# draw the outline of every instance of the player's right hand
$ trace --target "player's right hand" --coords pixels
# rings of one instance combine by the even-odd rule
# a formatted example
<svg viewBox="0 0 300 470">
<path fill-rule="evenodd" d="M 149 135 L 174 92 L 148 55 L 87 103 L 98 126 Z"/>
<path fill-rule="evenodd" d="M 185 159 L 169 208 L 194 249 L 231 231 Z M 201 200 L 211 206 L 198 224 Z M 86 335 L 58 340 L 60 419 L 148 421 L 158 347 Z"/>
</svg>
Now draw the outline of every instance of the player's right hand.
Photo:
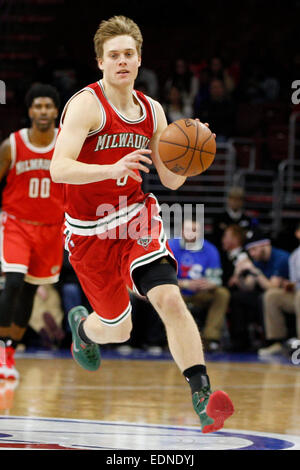
<svg viewBox="0 0 300 470">
<path fill-rule="evenodd" d="M 142 179 L 134 170 L 144 171 L 145 173 L 149 173 L 150 169 L 141 163 L 141 162 L 149 164 L 152 164 L 152 160 L 146 156 L 151 154 L 151 149 L 139 149 L 130 153 L 124 157 L 114 164 L 113 164 L 111 169 L 112 173 L 112 179 L 118 179 L 127 176 L 131 177 L 138 182 L 142 182 Z"/>
</svg>

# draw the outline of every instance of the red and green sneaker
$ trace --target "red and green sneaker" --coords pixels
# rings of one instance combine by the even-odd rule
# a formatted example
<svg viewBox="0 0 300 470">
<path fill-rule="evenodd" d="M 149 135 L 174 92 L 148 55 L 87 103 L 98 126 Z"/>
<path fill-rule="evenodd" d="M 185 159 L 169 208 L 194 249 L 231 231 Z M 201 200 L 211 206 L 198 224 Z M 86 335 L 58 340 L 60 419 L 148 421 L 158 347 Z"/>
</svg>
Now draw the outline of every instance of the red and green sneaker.
<svg viewBox="0 0 300 470">
<path fill-rule="evenodd" d="M 195 392 L 192 397 L 193 406 L 200 419 L 202 433 L 207 433 L 214 432 L 222 428 L 225 420 L 229 418 L 234 413 L 234 407 L 230 398 L 225 392 L 219 391 L 211 392 L 210 387 L 203 387 L 199 392 Z"/>
<path fill-rule="evenodd" d="M 83 368 L 90 371 L 95 371 L 99 369 L 101 363 L 101 359 L 100 350 L 98 344 L 93 343 L 89 344 L 85 343 L 80 337 L 78 333 L 78 327 L 81 321 L 87 318 L 89 314 L 87 310 L 82 306 L 78 306 L 71 309 L 68 314 L 68 319 L 72 334 L 72 343 L 71 350 L 74 360 Z"/>
</svg>

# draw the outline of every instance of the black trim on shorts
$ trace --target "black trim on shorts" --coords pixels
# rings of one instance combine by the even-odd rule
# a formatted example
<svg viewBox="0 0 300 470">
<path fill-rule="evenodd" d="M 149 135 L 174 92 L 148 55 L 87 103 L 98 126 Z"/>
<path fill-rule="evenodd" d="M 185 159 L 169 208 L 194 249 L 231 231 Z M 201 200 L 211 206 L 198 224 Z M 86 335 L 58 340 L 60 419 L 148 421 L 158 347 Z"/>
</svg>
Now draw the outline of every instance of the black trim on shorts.
<svg viewBox="0 0 300 470">
<path fill-rule="evenodd" d="M 154 261 L 134 269 L 132 275 L 135 285 L 140 293 L 145 296 L 146 296 L 149 290 L 157 286 L 167 284 L 178 285 L 177 272 L 174 261 L 169 257 L 165 256 Z"/>
</svg>

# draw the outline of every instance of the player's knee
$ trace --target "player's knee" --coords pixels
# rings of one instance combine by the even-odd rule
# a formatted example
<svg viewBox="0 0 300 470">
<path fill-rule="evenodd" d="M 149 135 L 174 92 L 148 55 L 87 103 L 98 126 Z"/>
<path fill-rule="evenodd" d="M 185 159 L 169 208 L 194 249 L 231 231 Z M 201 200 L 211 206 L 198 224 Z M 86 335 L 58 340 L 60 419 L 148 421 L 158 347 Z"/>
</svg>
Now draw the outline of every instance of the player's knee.
<svg viewBox="0 0 300 470">
<path fill-rule="evenodd" d="M 185 303 L 180 293 L 179 289 L 167 289 L 162 291 L 160 295 L 156 299 L 154 307 L 156 306 L 165 324 L 170 321 L 174 322 L 177 319 L 181 318 L 182 316 L 187 314 L 187 308 Z"/>
<path fill-rule="evenodd" d="M 164 301 L 164 308 L 166 312 L 177 312 L 180 314 L 185 312 L 186 310 L 186 305 L 183 299 L 180 294 L 179 292 L 178 295 L 167 295 Z"/>
</svg>

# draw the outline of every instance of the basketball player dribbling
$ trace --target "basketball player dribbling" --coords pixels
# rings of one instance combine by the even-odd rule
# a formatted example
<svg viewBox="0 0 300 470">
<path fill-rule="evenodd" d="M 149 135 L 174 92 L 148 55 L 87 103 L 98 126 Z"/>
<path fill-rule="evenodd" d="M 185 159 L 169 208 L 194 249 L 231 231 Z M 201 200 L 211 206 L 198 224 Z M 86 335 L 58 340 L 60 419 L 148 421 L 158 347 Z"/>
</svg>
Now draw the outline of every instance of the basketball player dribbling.
<svg viewBox="0 0 300 470">
<path fill-rule="evenodd" d="M 69 311 L 69 321 L 72 332 L 72 355 L 79 365 L 88 370 L 97 370 L 101 362 L 99 345 L 124 342 L 128 340 L 132 326 L 128 288 L 147 298 L 159 314 L 166 328 L 169 348 L 176 363 L 191 387 L 193 407 L 200 418 L 202 432 L 211 432 L 222 428 L 225 419 L 233 413 L 233 406 L 227 394 L 221 391 L 212 393 L 205 363 L 199 331 L 181 296 L 177 281 L 176 262 L 165 236 L 156 198 L 151 194 L 144 194 L 141 188 L 142 179 L 139 172 L 149 172 L 147 164 L 154 164 L 163 185 L 175 190 L 185 182 L 185 177 L 175 175 L 165 168 L 159 158 L 158 149 L 159 136 L 168 124 L 160 103 L 133 89 L 141 61 L 142 36 L 139 27 L 131 20 L 122 16 L 117 16 L 101 23 L 94 40 L 98 65 L 103 74 L 103 79 L 86 87 L 75 94 L 66 105 L 61 117 L 60 129 L 50 169 L 53 180 L 59 183 L 65 183 L 65 240 L 70 256 L 70 261 L 94 311 L 90 315 L 81 305 Z"/>
<path fill-rule="evenodd" d="M 5 276 L 5 285 L 0 297 L 0 379 L 16 379 L 20 376 L 16 369 L 14 355 L 16 347 L 23 337 L 29 322 L 37 287 L 42 284 L 51 284 L 57 282 L 62 265 L 63 253 L 63 238 L 62 234 L 63 214 L 63 186 L 55 183 L 51 180 L 49 169 L 57 134 L 55 126 L 59 105 L 59 95 L 54 87 L 44 84 L 34 84 L 26 95 L 26 103 L 31 124 L 31 128 L 22 128 L 3 141 L 0 148 L 0 180 L 6 175 L 6 183 L 2 194 L 1 259 L 1 269 Z"/>
</svg>

